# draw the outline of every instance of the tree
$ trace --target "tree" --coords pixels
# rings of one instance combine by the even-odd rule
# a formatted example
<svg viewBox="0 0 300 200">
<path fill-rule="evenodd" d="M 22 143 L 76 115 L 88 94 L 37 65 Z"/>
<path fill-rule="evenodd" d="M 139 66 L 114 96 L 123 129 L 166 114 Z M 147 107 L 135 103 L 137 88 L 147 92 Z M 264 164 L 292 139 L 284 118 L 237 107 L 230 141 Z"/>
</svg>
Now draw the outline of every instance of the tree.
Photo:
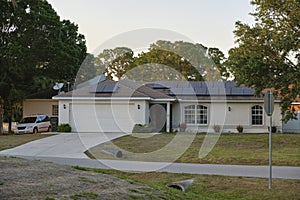
<svg viewBox="0 0 300 200">
<path fill-rule="evenodd" d="M 299 21 L 300 17 L 300 5 L 299 0 L 252 0 L 251 4 L 255 6 L 255 11 L 252 15 L 255 17 L 256 23 L 252 26 L 247 25 L 240 22 L 236 22 L 236 28 L 234 32 L 238 46 L 234 48 L 230 49 L 228 61 L 226 63 L 227 67 L 230 69 L 238 83 L 242 83 L 248 86 L 256 88 L 256 94 L 260 93 L 267 88 L 272 88 L 275 94 L 282 98 L 281 104 L 282 114 L 286 114 L 284 120 L 288 120 L 294 116 L 290 106 L 292 102 L 300 93 L 300 68 L 299 64 L 300 52 L 300 25 Z"/>
<path fill-rule="evenodd" d="M 71 80 L 75 78 L 78 69 L 86 54 L 86 49 L 84 36 L 77 33 L 78 27 L 69 21 L 60 21 L 59 17 L 53 9 L 51 5 L 44 0 L 17 0 L 13 1 L 1 1 L 0 6 L 2 12 L 0 16 L 1 29 L 0 36 L 0 96 L 4 109 L 4 113 L 10 123 L 15 112 L 16 103 L 22 100 L 28 94 L 42 90 L 41 86 L 48 87 L 58 80 Z M 11 122 L 10 124 L 9 129 L 11 131 Z"/>
<path fill-rule="evenodd" d="M 106 49 L 98 55 L 95 61 L 96 65 L 99 66 L 103 66 L 107 69 L 103 72 L 106 72 L 108 77 L 109 76 L 112 78 L 117 78 L 119 81 L 121 78 L 131 66 L 133 61 L 133 52 L 130 48 L 124 47 L 117 47 L 113 49 Z"/>
<path fill-rule="evenodd" d="M 187 42 L 179 41 L 172 42 L 168 41 L 160 40 L 155 43 L 151 44 L 148 52 L 142 52 L 136 59 L 135 57 L 134 66 L 142 66 L 136 73 L 142 76 L 134 75 L 133 72 L 129 75 L 142 79 L 146 74 L 147 79 L 154 80 L 182 80 L 182 79 L 191 81 L 202 80 L 221 80 L 219 69 L 223 66 L 223 62 L 225 58 L 223 53 L 219 49 L 215 48 L 208 48 L 200 44 L 195 44 Z M 215 65 L 214 61 L 219 61 Z"/>
<path fill-rule="evenodd" d="M 80 69 L 78 71 L 76 79 L 76 84 L 78 84 L 89 80 L 95 77 L 97 72 L 96 69 L 98 68 L 95 65 L 95 58 L 93 54 L 87 54 L 87 55 L 82 64 L 81 65 Z"/>
<path fill-rule="evenodd" d="M 225 62 L 227 60 L 223 52 L 217 48 L 209 48 L 208 50 L 208 54 L 209 56 L 212 60 L 216 66 L 217 70 L 220 74 L 223 80 L 228 80 L 228 79 L 230 76 L 231 75 L 229 69 L 226 67 Z"/>
<path fill-rule="evenodd" d="M 150 48 L 150 52 L 143 52 L 136 57 L 133 66 L 130 68 L 134 69 L 126 73 L 127 78 L 136 80 L 145 81 L 170 80 L 202 80 L 202 76 L 200 74 L 192 65 L 188 60 L 183 58 L 179 55 L 173 52 L 167 51 L 163 49 L 154 48 Z"/>
</svg>

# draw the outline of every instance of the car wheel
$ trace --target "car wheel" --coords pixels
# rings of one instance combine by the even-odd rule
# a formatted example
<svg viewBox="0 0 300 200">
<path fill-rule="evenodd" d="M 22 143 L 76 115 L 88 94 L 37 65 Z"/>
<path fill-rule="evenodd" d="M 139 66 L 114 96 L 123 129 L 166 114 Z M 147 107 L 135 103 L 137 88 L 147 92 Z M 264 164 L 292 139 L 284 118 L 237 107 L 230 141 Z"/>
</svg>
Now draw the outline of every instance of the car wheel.
<svg viewBox="0 0 300 200">
<path fill-rule="evenodd" d="M 47 132 L 51 132 L 51 126 L 49 126 Z"/>
<path fill-rule="evenodd" d="M 35 127 L 33 130 L 33 132 L 34 134 L 38 133 L 38 129 Z"/>
</svg>

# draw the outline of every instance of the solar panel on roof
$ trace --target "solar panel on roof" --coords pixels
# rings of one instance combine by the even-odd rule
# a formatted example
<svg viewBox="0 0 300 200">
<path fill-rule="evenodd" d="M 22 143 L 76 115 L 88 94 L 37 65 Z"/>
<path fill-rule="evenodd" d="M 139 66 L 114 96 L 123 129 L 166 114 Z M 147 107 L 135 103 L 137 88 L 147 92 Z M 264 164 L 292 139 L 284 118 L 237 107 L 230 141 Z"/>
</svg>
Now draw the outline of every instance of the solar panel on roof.
<svg viewBox="0 0 300 200">
<path fill-rule="evenodd" d="M 195 95 L 199 96 L 204 95 L 228 95 L 228 96 L 232 95 L 241 96 L 246 95 L 244 96 L 249 96 L 254 94 L 254 89 L 250 88 L 242 87 L 237 87 L 235 82 L 212 82 L 206 81 L 208 82 L 198 81 L 192 82 L 184 81 L 160 81 L 155 83 L 160 84 L 170 88 L 170 94 L 175 95 Z"/>
<path fill-rule="evenodd" d="M 231 91 L 231 95 L 243 95 L 243 88 L 232 88 Z"/>
<path fill-rule="evenodd" d="M 219 88 L 215 88 L 211 87 L 213 88 L 208 88 L 208 94 L 211 95 L 219 95 Z"/>
<path fill-rule="evenodd" d="M 236 87 L 236 83 L 234 82 L 225 82 L 225 88 L 229 88 Z"/>
<path fill-rule="evenodd" d="M 181 93 L 183 89 L 181 88 L 172 88 L 170 92 L 175 95 L 177 95 L 181 94 Z"/>
<path fill-rule="evenodd" d="M 97 88 L 94 88 L 92 92 L 99 93 L 111 93 L 116 92 L 114 91 L 118 88 L 117 87 L 115 83 L 111 84 L 99 84 L 95 87 Z"/>
<path fill-rule="evenodd" d="M 104 85 L 100 84 L 101 85 L 96 85 L 93 92 L 97 92 L 95 93 L 99 92 L 102 92 L 104 88 Z"/>
<path fill-rule="evenodd" d="M 165 84 L 161 83 L 154 83 L 152 86 L 153 89 L 167 89 L 168 88 Z"/>
<path fill-rule="evenodd" d="M 208 95 L 207 88 L 203 88 L 197 87 L 199 88 L 195 88 L 195 91 L 196 95 Z"/>
<path fill-rule="evenodd" d="M 214 84 L 212 83 L 214 82 L 205 82 L 205 83 L 208 88 L 212 88 Z"/>
<path fill-rule="evenodd" d="M 219 88 L 224 88 L 225 86 L 226 85 L 222 82 L 214 82 L 214 85 L 212 86 Z"/>
<path fill-rule="evenodd" d="M 246 95 L 254 95 L 254 91 L 255 93 L 254 89 L 250 88 L 244 88 L 243 90 L 243 94 Z"/>
<path fill-rule="evenodd" d="M 194 88 L 199 88 L 203 87 L 202 83 L 200 82 L 190 82 L 191 86 Z"/>
<path fill-rule="evenodd" d="M 194 89 L 190 87 L 191 88 L 183 88 L 182 91 L 182 95 L 195 95 L 195 90 Z"/>
<path fill-rule="evenodd" d="M 114 92 L 115 90 L 116 84 L 106 84 L 103 90 L 103 92 Z"/>
<path fill-rule="evenodd" d="M 178 82 L 178 83 L 177 87 L 180 88 L 187 88 L 191 87 L 190 83 L 188 82 Z"/>
<path fill-rule="evenodd" d="M 226 87 L 225 90 L 226 95 L 231 95 L 231 89 L 233 88 Z"/>
</svg>

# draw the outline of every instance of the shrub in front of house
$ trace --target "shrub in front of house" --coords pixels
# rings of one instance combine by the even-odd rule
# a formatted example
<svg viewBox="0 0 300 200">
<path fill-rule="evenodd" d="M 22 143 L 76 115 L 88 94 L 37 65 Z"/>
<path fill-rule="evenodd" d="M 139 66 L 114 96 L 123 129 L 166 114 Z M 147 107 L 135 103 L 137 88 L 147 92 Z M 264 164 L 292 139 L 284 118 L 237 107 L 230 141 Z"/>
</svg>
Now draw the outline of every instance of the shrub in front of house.
<svg viewBox="0 0 300 200">
<path fill-rule="evenodd" d="M 57 132 L 71 132 L 71 126 L 68 124 L 60 124 L 57 129 Z"/>
<path fill-rule="evenodd" d="M 151 133 L 152 131 L 152 129 L 146 125 L 139 124 L 135 124 L 134 129 L 133 127 L 132 133 Z"/>
</svg>

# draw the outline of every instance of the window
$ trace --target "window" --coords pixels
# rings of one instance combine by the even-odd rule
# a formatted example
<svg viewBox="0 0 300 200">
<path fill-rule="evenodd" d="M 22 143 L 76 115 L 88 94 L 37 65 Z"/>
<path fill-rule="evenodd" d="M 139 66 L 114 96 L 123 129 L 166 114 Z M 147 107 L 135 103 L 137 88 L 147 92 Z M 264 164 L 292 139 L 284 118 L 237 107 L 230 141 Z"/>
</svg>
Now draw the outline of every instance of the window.
<svg viewBox="0 0 300 200">
<path fill-rule="evenodd" d="M 195 105 L 189 105 L 191 106 L 186 106 L 185 109 L 184 114 L 185 112 L 185 123 L 188 124 L 195 124 Z"/>
<path fill-rule="evenodd" d="M 263 125 L 263 108 L 260 106 L 256 105 L 251 108 L 252 118 L 252 125 Z"/>
<path fill-rule="evenodd" d="M 197 124 L 205 124 L 209 123 L 207 121 L 208 116 L 207 113 L 207 108 L 206 106 L 198 105 L 197 106 Z"/>
<path fill-rule="evenodd" d="M 54 116 L 58 116 L 58 105 L 52 105 L 52 115 Z"/>
<path fill-rule="evenodd" d="M 188 105 L 190 106 L 186 106 L 184 110 L 185 122 L 187 124 L 197 124 L 204 125 L 208 124 L 208 111 L 206 106 L 200 105 Z"/>
</svg>

